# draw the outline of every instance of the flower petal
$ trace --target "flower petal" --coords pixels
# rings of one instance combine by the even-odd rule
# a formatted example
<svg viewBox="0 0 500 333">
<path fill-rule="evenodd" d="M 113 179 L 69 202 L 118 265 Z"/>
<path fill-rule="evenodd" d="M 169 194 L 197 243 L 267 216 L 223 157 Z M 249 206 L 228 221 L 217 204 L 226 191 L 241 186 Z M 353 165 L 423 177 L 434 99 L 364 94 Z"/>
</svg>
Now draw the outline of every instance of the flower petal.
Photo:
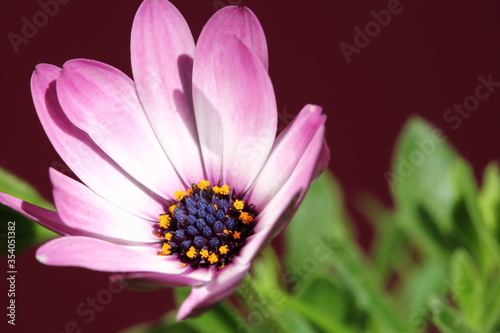
<svg viewBox="0 0 500 333">
<path fill-rule="evenodd" d="M 255 181 L 252 185 L 247 194 L 247 200 L 254 205 L 258 210 L 273 198 L 280 190 L 289 178 L 296 168 L 299 161 L 308 147 L 317 132 L 324 124 L 326 117 L 322 115 L 320 107 L 312 105 L 306 105 L 295 118 L 278 137 L 275 142 L 268 159 Z"/>
<path fill-rule="evenodd" d="M 4 193 L 0 193 L 0 203 L 18 212 L 27 217 L 27 218 L 36 222 L 42 226 L 55 232 L 62 235 L 76 234 L 74 229 L 68 226 L 62 221 L 57 212 L 42 208 L 12 196 Z"/>
<path fill-rule="evenodd" d="M 177 320 L 183 320 L 189 317 L 193 317 L 198 315 L 229 295 L 234 291 L 250 268 L 250 263 L 243 265 L 233 262 L 219 271 L 216 277 L 211 281 L 205 285 L 200 287 L 193 287 L 190 294 L 181 306 L 177 315 Z"/>
<path fill-rule="evenodd" d="M 186 21 L 176 8 L 169 2 L 165 0 L 147 0 L 142 3 L 135 17 L 132 29 L 131 42 L 131 57 L 134 79 L 138 95 L 153 129 L 164 150 L 180 175 L 188 185 L 204 179 L 201 157 L 198 145 L 198 139 L 192 102 L 191 82 L 192 78 L 192 66 L 195 46 L 193 38 Z"/>
<path fill-rule="evenodd" d="M 166 198 L 172 198 L 174 191 L 185 186 L 181 181 L 157 140 L 139 101 L 135 89 L 133 81 L 120 71 L 108 65 L 94 61 L 82 59 L 69 61 L 65 64 L 57 81 L 57 92 L 62 108 L 72 123 L 87 133 L 98 146 L 127 172 L 143 185 Z"/>
<path fill-rule="evenodd" d="M 67 236 L 54 239 L 42 245 L 37 251 L 36 255 L 38 260 L 46 265 L 80 267 L 98 271 L 111 272 L 152 272 L 176 275 L 181 274 L 187 270 L 186 267 L 181 266 L 177 258 L 170 256 L 165 256 L 147 255 L 140 251 L 136 251 L 131 247 L 125 247 L 94 238 L 80 236 L 70 237 Z"/>
<path fill-rule="evenodd" d="M 135 272 L 133 273 L 114 274 L 111 278 L 121 280 L 129 287 L 139 290 L 148 290 L 166 287 L 195 286 L 209 282 L 212 275 L 202 274 L 198 274 L 196 275 L 184 273 L 177 275 L 173 275 L 151 272 Z"/>
<path fill-rule="evenodd" d="M 106 238 L 127 242 L 151 242 L 156 244 L 159 240 L 155 233 L 154 223 L 150 221 L 131 214 L 119 208 L 103 199 L 81 183 L 70 178 L 53 169 L 50 169 L 50 175 L 53 186 L 53 194 L 56 207 L 61 219 L 70 227 L 97 235 Z"/>
<path fill-rule="evenodd" d="M 36 68 L 31 81 L 31 88 L 35 107 L 42 125 L 52 145 L 70 169 L 91 189 L 110 202 L 140 216 L 154 218 L 158 211 L 162 209 L 162 205 L 145 192 L 141 186 L 127 174 L 113 161 L 82 131 L 71 123 L 63 112 L 59 103 L 56 88 L 56 80 L 59 76 L 61 69 L 55 66 L 46 64 L 40 64 Z"/>
<path fill-rule="evenodd" d="M 193 94 L 197 124 L 201 147 L 209 180 L 217 183 L 219 180 L 234 187 L 241 193 L 252 183 L 265 161 L 275 139 L 277 119 L 276 102 L 271 82 L 267 72 L 258 58 L 242 41 L 233 36 L 222 35 L 210 41 L 200 39 L 195 55 L 193 79 Z"/>
<path fill-rule="evenodd" d="M 268 68 L 268 52 L 266 38 L 262 27 L 258 19 L 252 11 L 248 7 L 226 6 L 215 13 L 208 21 L 204 27 L 198 42 L 198 47 L 204 43 L 211 43 L 221 35 L 225 34 L 234 36 L 241 40 L 249 49 L 253 51 L 267 70 Z"/>
<path fill-rule="evenodd" d="M 295 169 L 288 180 L 260 214 L 256 217 L 255 234 L 248 238 L 246 245 L 242 248 L 238 257 L 236 257 L 237 261 L 242 264 L 250 263 L 258 252 L 276 235 L 278 230 L 282 230 L 289 222 L 302 200 L 305 193 L 317 176 L 318 170 L 318 161 L 325 159 L 319 155 L 325 152 L 323 144 L 324 126 L 323 124 L 316 132 L 308 147 L 304 152 Z M 326 167 L 325 163 L 321 164 Z"/>
</svg>

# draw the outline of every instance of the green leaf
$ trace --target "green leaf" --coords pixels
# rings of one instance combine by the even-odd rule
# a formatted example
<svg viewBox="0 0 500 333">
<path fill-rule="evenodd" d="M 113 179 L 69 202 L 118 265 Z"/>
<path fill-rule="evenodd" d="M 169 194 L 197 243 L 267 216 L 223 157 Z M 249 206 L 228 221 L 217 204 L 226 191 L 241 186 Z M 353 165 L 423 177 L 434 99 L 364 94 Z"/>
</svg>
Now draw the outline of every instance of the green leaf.
<svg viewBox="0 0 500 333">
<path fill-rule="evenodd" d="M 436 129 L 420 118 L 414 117 L 409 120 L 400 137 L 394 155 L 392 165 L 392 172 L 385 175 L 391 186 L 399 214 L 398 219 L 403 227 L 414 237 L 416 241 L 423 245 L 434 255 L 444 256 L 448 247 L 447 236 L 453 229 L 453 225 L 451 213 L 458 196 L 454 178 L 451 171 L 459 158 L 451 146 L 447 143 L 442 131 Z"/>
<path fill-rule="evenodd" d="M 38 206 L 48 209 L 54 210 L 54 206 L 44 199 L 30 184 L 4 169 L 0 168 L 0 192 L 6 193 Z"/>
<path fill-rule="evenodd" d="M 355 299 L 356 306 L 364 312 L 370 313 L 375 321 L 387 332 L 411 331 L 392 306 L 386 296 L 378 279 L 378 275 L 365 259 L 351 235 L 343 209 L 343 202 L 339 188 L 333 178 L 328 173 L 324 173 L 310 189 L 292 222 L 285 231 L 285 239 L 287 248 L 286 259 L 287 268 L 283 275 L 283 281 L 295 290 L 317 274 L 323 272 L 330 275 L 333 268 Z"/>
<path fill-rule="evenodd" d="M 458 246 L 462 246 L 468 249 L 471 254 L 478 265 L 481 276 L 486 276 L 493 270 L 500 265 L 500 260 L 498 256 L 492 256 L 491 253 L 499 253 L 500 249 L 499 245 L 494 236 L 484 222 L 479 205 L 477 185 L 473 173 L 472 168 L 464 161 L 461 160 L 457 162 L 453 171 L 460 196 L 456 203 L 452 212 L 454 222 L 454 226 L 452 235 Z"/>
<path fill-rule="evenodd" d="M 364 330 L 362 317 L 364 314 L 360 313 L 356 307 L 352 299 L 352 295 L 330 276 L 319 274 L 300 286 L 295 299 L 289 298 L 287 304 L 301 313 L 306 317 L 321 331 L 341 333 L 349 333 L 355 331 Z"/>
<path fill-rule="evenodd" d="M 373 275 L 367 267 L 368 263 L 358 257 L 349 247 L 342 244 L 330 244 L 330 249 L 334 252 L 333 256 L 334 266 L 342 280 L 352 293 L 358 307 L 370 314 L 372 318 L 381 328 L 382 332 L 409 332 L 413 331 L 406 320 L 402 319 L 400 311 L 392 303 L 392 301 L 377 282 Z"/>
<path fill-rule="evenodd" d="M 297 298 L 306 303 L 317 312 L 333 318 L 342 319 L 347 317 L 350 303 L 348 298 L 349 294 L 330 276 L 319 274 L 305 283 L 296 291 Z"/>
<path fill-rule="evenodd" d="M 478 200 L 484 222 L 493 233 L 498 243 L 500 243 L 500 173 L 498 165 L 495 163 L 490 163 L 485 170 L 483 184 Z"/>
<path fill-rule="evenodd" d="M 344 240 L 346 242 L 350 241 L 354 247 L 355 243 L 350 233 L 343 209 L 343 201 L 341 192 L 337 183 L 329 172 L 324 172 L 309 190 L 290 224 L 284 231 L 285 236 L 286 254 L 285 260 L 287 270 L 283 279 L 294 288 L 309 278 L 311 271 L 324 270 L 327 262 L 331 261 L 331 252 L 325 251 L 318 241 L 326 236 Z"/>
<path fill-rule="evenodd" d="M 376 268 L 376 272 L 379 276 L 379 281 L 387 281 L 395 269 L 397 270 L 398 266 L 405 265 L 410 261 L 410 255 L 407 248 L 408 240 L 405 234 L 398 226 L 394 217 L 393 211 L 384 206 L 379 200 L 369 193 L 363 193 L 359 200 L 357 207 L 359 211 L 375 228 L 375 236 L 372 247 L 374 256 L 373 260 L 373 264 Z"/>
<path fill-rule="evenodd" d="M 252 271 L 253 281 L 257 289 L 265 296 L 272 297 L 276 291 L 284 292 L 282 289 L 280 282 L 280 269 L 279 260 L 276 255 L 276 254 L 271 246 L 267 246 L 253 262 L 252 267 Z"/>
<path fill-rule="evenodd" d="M 483 325 L 482 316 L 484 309 L 484 300 L 483 295 L 485 287 L 482 282 L 477 268 L 471 256 L 464 249 L 459 249 L 452 255 L 451 262 L 451 274 L 450 274 L 452 294 L 456 300 L 456 302 L 464 318 L 470 326 L 478 329 Z"/>
<path fill-rule="evenodd" d="M 485 309 L 481 315 L 482 320 L 479 322 L 484 329 L 484 331 L 491 332 L 500 332 L 500 279 L 498 279 L 498 270 L 499 270 L 498 266 L 496 271 L 492 272 L 488 279 L 481 283 L 483 286 L 483 304 L 482 308 Z"/>
<path fill-rule="evenodd" d="M 446 280 L 447 274 L 447 263 L 438 259 L 428 259 L 418 266 L 408 267 L 406 271 L 399 272 L 402 280 L 402 281 L 400 306 L 412 314 L 420 314 L 420 318 L 427 313 L 427 308 L 428 302 L 432 295 L 440 294 L 447 290 Z"/>
<path fill-rule="evenodd" d="M 438 297 L 435 297 L 430 301 L 433 318 L 433 323 L 444 333 L 472 333 L 476 332 L 468 326 L 465 321 L 461 315 L 456 309 L 452 308 L 446 300 L 443 300 Z"/>
<path fill-rule="evenodd" d="M 4 241 L 7 236 L 8 231 L 8 222 L 15 222 L 16 251 L 20 252 L 32 245 L 46 241 L 57 236 L 55 233 L 37 224 L 11 209 L 5 206 L 0 204 L 0 216 L 2 221 L 0 224 L 0 244 Z M 14 196 L 26 201 L 44 208 L 54 210 L 54 206 L 44 199 L 31 185 L 5 170 L 0 167 L 0 192 L 6 193 Z M 0 253 L 5 253 L 8 248 L 1 246 Z"/>
<path fill-rule="evenodd" d="M 293 311 L 286 311 L 280 314 L 280 320 L 281 318 L 283 328 L 287 330 L 284 332 L 314 333 L 319 332 L 313 328 L 301 315 L 296 313 Z M 261 333 L 268 333 L 270 330 L 262 330 Z M 328 332 L 337 332 L 335 331 L 325 331 Z"/>
</svg>

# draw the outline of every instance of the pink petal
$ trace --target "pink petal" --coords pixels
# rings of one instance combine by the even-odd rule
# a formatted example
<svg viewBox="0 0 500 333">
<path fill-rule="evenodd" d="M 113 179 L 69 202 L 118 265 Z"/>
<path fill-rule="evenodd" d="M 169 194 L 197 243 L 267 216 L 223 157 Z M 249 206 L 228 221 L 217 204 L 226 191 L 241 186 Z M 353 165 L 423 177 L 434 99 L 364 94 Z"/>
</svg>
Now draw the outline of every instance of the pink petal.
<svg viewBox="0 0 500 333">
<path fill-rule="evenodd" d="M 275 139 L 277 116 L 275 96 L 269 76 L 259 59 L 244 43 L 233 36 L 221 35 L 210 43 L 200 41 L 196 49 L 193 78 L 193 93 L 198 131 L 207 173 L 210 180 L 217 183 L 219 180 L 236 188 L 240 193 L 246 190 L 257 175 L 265 161 Z"/>
<path fill-rule="evenodd" d="M 133 81 L 124 74 L 111 66 L 94 61 L 81 59 L 69 61 L 65 64 L 57 81 L 57 91 L 62 108 L 72 123 L 87 133 L 96 144 L 119 165 L 134 178 L 148 188 L 164 197 L 171 198 L 175 190 L 183 189 L 185 185 L 182 183 L 160 145 L 153 131 L 137 97 Z"/>
<path fill-rule="evenodd" d="M 177 320 L 183 320 L 187 318 L 197 316 L 206 310 L 231 294 L 241 282 L 243 278 L 250 268 L 250 263 L 243 265 L 234 262 L 220 270 L 215 278 L 204 286 L 198 287 L 193 287 L 190 294 L 181 306 L 177 315 Z"/>
<path fill-rule="evenodd" d="M 191 81 L 192 77 L 192 66 L 195 44 L 187 23 L 177 9 L 169 2 L 165 0 L 146 0 L 141 5 L 135 17 L 132 29 L 131 44 L 131 54 L 132 66 L 137 92 L 149 120 L 163 148 L 182 178 L 189 184 L 200 181 L 204 178 L 192 103 Z"/>
<path fill-rule="evenodd" d="M 54 239 L 42 245 L 37 251 L 36 255 L 38 260 L 46 265 L 80 267 L 97 271 L 112 272 L 151 272 L 175 275 L 183 274 L 188 268 L 182 267 L 179 261 L 174 256 L 167 256 L 149 255 L 145 254 L 141 251 L 134 250 L 133 247 L 126 247 L 98 239 L 80 236 L 70 237 L 67 236 Z"/>
<path fill-rule="evenodd" d="M 267 161 L 263 168 L 247 193 L 247 200 L 260 210 L 279 192 L 295 170 L 301 158 L 310 145 L 311 141 L 319 130 L 324 127 L 325 117 L 322 113 L 320 107 L 312 105 L 307 105 L 301 111 L 277 138 Z"/>
<path fill-rule="evenodd" d="M 204 27 L 198 42 L 198 47 L 207 47 L 202 45 L 210 44 L 221 35 L 231 35 L 236 37 L 242 41 L 248 48 L 254 52 L 266 69 L 268 69 L 268 50 L 265 35 L 262 27 L 258 19 L 252 11 L 248 7 L 226 6 L 214 14 L 208 21 Z"/>
<path fill-rule="evenodd" d="M 123 242 L 151 242 L 155 243 L 159 241 L 154 227 L 154 223 L 129 213 L 108 202 L 93 192 L 86 186 L 68 177 L 53 169 L 50 169 L 50 174 L 53 186 L 53 192 L 55 204 L 60 217 L 69 227 L 79 230 L 94 234 L 100 237 L 117 240 Z"/>
<path fill-rule="evenodd" d="M 205 284 L 211 280 L 213 275 L 211 269 L 204 269 L 200 268 L 196 270 L 189 269 L 179 275 L 169 275 L 151 272 L 138 272 L 121 274 L 117 274 L 112 277 L 113 278 L 121 280 L 130 287 L 141 290 L 156 289 L 164 287 L 194 286 Z"/>
<path fill-rule="evenodd" d="M 317 179 L 328 167 L 330 160 L 330 151 L 326 142 L 326 140 L 323 140 L 320 154 L 319 155 L 317 163 L 316 168 L 313 175 L 313 179 L 312 183 L 317 180 Z"/>
<path fill-rule="evenodd" d="M 62 221 L 57 212 L 45 209 L 4 193 L 0 193 L 0 203 L 18 212 L 27 217 L 27 218 L 36 222 L 42 226 L 55 232 L 62 235 L 68 235 L 77 233 L 74 229 L 68 226 Z"/>
<path fill-rule="evenodd" d="M 318 162 L 324 160 L 319 153 L 325 153 L 323 143 L 324 127 L 323 124 L 315 134 L 308 147 L 304 152 L 294 171 L 288 180 L 260 214 L 256 217 L 255 234 L 247 239 L 247 243 L 242 249 L 236 258 L 239 263 L 244 264 L 250 263 L 259 251 L 281 230 L 288 224 L 302 200 L 305 193 L 317 176 L 318 168 Z"/>
<path fill-rule="evenodd" d="M 61 71 L 58 67 L 46 64 L 40 64 L 36 68 L 31 81 L 31 87 L 34 103 L 41 123 L 49 139 L 57 152 L 72 171 L 88 186 L 99 195 L 111 202 L 135 214 L 146 217 L 155 218 L 158 211 L 163 208 L 161 204 L 146 193 L 139 184 L 127 174 L 113 161 L 82 131 L 70 122 L 60 107 L 56 90 L 56 81 Z"/>
</svg>

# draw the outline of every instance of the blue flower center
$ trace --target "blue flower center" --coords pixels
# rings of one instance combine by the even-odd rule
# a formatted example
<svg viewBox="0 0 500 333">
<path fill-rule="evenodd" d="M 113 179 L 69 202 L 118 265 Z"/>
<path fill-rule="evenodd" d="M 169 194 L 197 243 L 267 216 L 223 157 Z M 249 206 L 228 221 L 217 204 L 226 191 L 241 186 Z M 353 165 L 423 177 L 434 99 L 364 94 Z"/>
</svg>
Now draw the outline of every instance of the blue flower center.
<svg viewBox="0 0 500 333">
<path fill-rule="evenodd" d="M 221 268 L 230 263 L 244 245 L 246 238 L 253 234 L 254 220 L 255 215 L 251 205 L 247 205 L 242 199 L 235 197 L 234 190 L 227 185 L 211 187 L 209 181 L 204 180 L 185 191 L 175 191 L 175 201 L 169 203 L 168 212 L 159 216 L 159 231 L 158 235 L 162 240 L 158 255 L 176 255 L 183 265 L 189 265 L 195 269 L 202 267 L 216 267 Z"/>
</svg>

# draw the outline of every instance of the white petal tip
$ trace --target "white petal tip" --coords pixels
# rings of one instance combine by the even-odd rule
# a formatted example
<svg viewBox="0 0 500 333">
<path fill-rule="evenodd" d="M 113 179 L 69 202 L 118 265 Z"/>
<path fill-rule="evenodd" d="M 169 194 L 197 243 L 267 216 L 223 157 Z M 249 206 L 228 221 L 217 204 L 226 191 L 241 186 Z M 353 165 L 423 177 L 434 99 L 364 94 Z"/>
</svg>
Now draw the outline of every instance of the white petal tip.
<svg viewBox="0 0 500 333">
<path fill-rule="evenodd" d="M 47 264 L 48 260 L 47 260 L 48 258 L 46 256 L 42 255 L 36 255 L 36 259 L 43 264 Z"/>
<path fill-rule="evenodd" d="M 321 107 L 320 107 L 316 105 L 309 105 L 309 112 L 313 113 L 317 112 L 321 112 Z"/>
</svg>

